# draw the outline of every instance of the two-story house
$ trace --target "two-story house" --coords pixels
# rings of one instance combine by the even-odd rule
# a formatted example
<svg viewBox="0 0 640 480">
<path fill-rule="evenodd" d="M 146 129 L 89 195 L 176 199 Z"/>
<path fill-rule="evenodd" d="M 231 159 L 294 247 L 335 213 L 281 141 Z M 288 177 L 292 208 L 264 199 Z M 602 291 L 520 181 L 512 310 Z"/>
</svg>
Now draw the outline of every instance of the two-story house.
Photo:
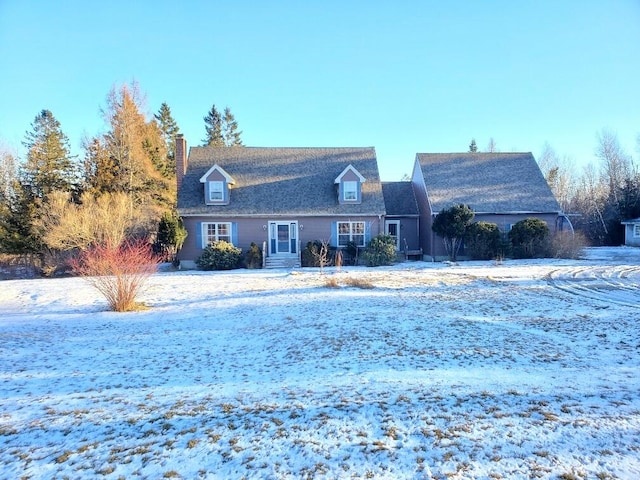
<svg viewBox="0 0 640 480">
<path fill-rule="evenodd" d="M 299 262 L 300 250 L 310 241 L 320 240 L 327 241 L 334 247 L 346 246 L 350 241 L 363 248 L 371 237 L 384 231 L 385 205 L 374 148 L 268 148 L 246 147 L 191 147 L 188 153 L 185 139 L 177 137 L 176 154 L 178 193 L 178 211 L 188 232 L 188 237 L 178 257 L 184 266 L 191 266 L 210 242 L 218 240 L 228 241 L 246 251 L 252 242 L 266 247 L 264 253 L 267 257 L 289 260 L 285 265 L 295 265 Z"/>
</svg>

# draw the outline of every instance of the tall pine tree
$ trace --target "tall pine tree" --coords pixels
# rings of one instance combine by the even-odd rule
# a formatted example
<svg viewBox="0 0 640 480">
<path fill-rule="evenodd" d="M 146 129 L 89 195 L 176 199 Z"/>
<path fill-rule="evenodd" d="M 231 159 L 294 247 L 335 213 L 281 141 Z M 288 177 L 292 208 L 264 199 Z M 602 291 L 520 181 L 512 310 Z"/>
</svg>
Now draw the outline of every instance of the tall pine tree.
<svg viewBox="0 0 640 480">
<path fill-rule="evenodd" d="M 175 176 L 176 163 L 175 160 L 175 152 L 176 144 L 175 140 L 176 136 L 179 132 L 179 128 L 176 121 L 172 116 L 171 111 L 167 103 L 162 103 L 158 112 L 154 117 L 160 130 L 163 141 L 164 140 L 166 151 L 166 160 L 158 167 L 165 177 L 171 177 Z"/>
<path fill-rule="evenodd" d="M 21 172 L 21 181 L 32 190 L 34 197 L 46 202 L 46 197 L 55 191 L 70 192 L 76 189 L 78 180 L 77 169 L 71 156 L 67 138 L 61 129 L 60 123 L 49 110 L 42 110 L 36 117 L 32 125 L 32 131 L 27 132 L 24 144 L 27 149 L 26 161 Z"/>
<path fill-rule="evenodd" d="M 84 181 L 83 190 L 88 192 L 96 196 L 105 193 L 117 191 L 116 185 L 119 173 L 119 169 L 114 159 L 109 153 L 101 136 L 92 138 L 88 138 L 83 141 L 83 147 L 85 151 L 84 166 Z"/>
<path fill-rule="evenodd" d="M 242 132 L 238 130 L 238 125 L 233 114 L 231 112 L 229 107 L 226 107 L 224 111 L 223 122 L 223 131 L 224 141 L 226 146 L 242 146 L 242 142 L 241 137 Z"/>
<path fill-rule="evenodd" d="M 42 237 L 36 226 L 38 214 L 38 208 L 41 204 L 40 199 L 35 198 L 33 191 L 29 186 L 22 183 L 14 178 L 7 187 L 5 202 L 0 208 L 0 252 L 18 255 L 31 255 L 39 253 L 42 247 Z"/>
<path fill-rule="evenodd" d="M 206 134 L 206 137 L 203 141 L 204 146 L 225 146 L 222 130 L 222 116 L 214 104 L 211 109 L 204 118 Z"/>
<path fill-rule="evenodd" d="M 219 147 L 238 146 L 242 146 L 241 136 L 242 132 L 238 130 L 238 125 L 236 120 L 229 107 L 226 107 L 222 115 L 214 104 L 211 109 L 204 118 L 206 134 L 207 136 L 203 141 L 204 146 L 214 146 Z"/>
</svg>

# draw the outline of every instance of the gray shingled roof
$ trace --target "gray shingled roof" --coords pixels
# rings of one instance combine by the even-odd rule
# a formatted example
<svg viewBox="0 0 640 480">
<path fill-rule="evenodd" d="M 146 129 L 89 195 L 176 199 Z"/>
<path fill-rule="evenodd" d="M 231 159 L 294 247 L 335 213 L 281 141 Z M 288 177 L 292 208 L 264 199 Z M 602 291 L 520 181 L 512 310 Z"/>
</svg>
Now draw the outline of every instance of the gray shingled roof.
<svg viewBox="0 0 640 480">
<path fill-rule="evenodd" d="M 375 148 L 269 148 L 247 147 L 190 147 L 187 168 L 178 197 L 178 208 L 181 215 L 211 214 L 217 215 L 384 215 L 385 209 L 375 152 Z M 215 163 L 223 168 L 236 182 L 230 191 L 230 203 L 224 206 L 207 206 L 204 202 L 203 184 L 199 180 Z M 351 163 L 367 180 L 362 185 L 362 203 L 355 205 L 339 205 L 335 179 Z"/>
<path fill-rule="evenodd" d="M 561 210 L 557 202 L 531 153 L 455 153 L 433 154 L 418 153 L 417 156 L 425 182 L 428 196 L 434 212 L 438 212 L 455 204 L 467 204 L 477 213 L 497 213 L 520 212 L 532 213 L 557 212 Z"/>
<path fill-rule="evenodd" d="M 419 209 L 411 181 L 401 181 L 399 182 L 383 182 L 382 187 L 387 215 L 392 216 L 404 216 L 419 215 Z"/>
</svg>

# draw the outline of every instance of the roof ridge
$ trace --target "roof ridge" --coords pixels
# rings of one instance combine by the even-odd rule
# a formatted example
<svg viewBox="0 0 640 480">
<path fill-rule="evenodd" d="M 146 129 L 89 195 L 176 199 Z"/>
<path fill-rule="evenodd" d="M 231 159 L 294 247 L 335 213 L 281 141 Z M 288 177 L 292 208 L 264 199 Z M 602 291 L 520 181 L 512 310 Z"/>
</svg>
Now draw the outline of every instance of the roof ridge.
<svg viewBox="0 0 640 480">
<path fill-rule="evenodd" d="M 513 155 L 532 154 L 532 151 L 519 151 L 517 152 L 417 152 L 416 155 L 495 155 L 493 156 L 502 155 Z"/>
<path fill-rule="evenodd" d="M 416 155 L 521 155 L 524 153 L 533 153 L 530 151 L 523 151 L 521 152 L 417 152 Z"/>
<path fill-rule="evenodd" d="M 345 147 L 303 147 L 287 146 L 283 147 L 263 146 L 250 146 L 243 145 L 239 146 L 194 146 L 190 148 L 199 148 L 222 149 L 263 149 L 284 150 L 289 149 L 294 150 L 340 150 L 351 149 L 349 150 L 358 149 L 364 150 L 367 149 L 374 149 L 375 151 L 375 146 L 355 147 L 357 146 Z"/>
</svg>

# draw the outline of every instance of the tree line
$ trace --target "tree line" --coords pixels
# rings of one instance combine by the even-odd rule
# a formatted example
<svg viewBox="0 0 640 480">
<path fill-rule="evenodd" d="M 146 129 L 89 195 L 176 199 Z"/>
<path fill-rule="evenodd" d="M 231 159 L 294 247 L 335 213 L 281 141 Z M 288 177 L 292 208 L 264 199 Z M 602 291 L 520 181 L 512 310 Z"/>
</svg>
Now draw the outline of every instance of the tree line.
<svg viewBox="0 0 640 480">
<path fill-rule="evenodd" d="M 32 263 L 45 268 L 53 268 L 64 263 L 65 255 L 99 243 L 111 243 L 116 245 L 125 239 L 136 238 L 154 242 L 165 256 L 173 254 L 184 235 L 176 214 L 175 139 L 180 130 L 167 103 L 162 103 L 154 115 L 145 115 L 145 102 L 136 82 L 112 87 L 100 112 L 107 126 L 105 132 L 82 139 L 83 159 L 71 155 L 68 139 L 60 123 L 50 110 L 44 109 L 38 113 L 26 134 L 23 143 L 26 151 L 22 159 L 6 150 L 0 150 L 0 253 L 28 257 Z M 202 145 L 219 146 L 242 146 L 241 132 L 229 107 L 219 111 L 214 104 L 204 118 L 206 135 Z"/>
<path fill-rule="evenodd" d="M 605 129 L 598 133 L 594 152 L 597 164 L 591 163 L 584 167 L 581 172 L 577 172 L 570 158 L 559 156 L 550 145 L 546 144 L 538 162 L 544 175 L 563 211 L 569 215 L 575 229 L 583 234 L 592 246 L 624 244 L 624 227 L 620 222 L 640 217 L 640 171 L 632 156 L 622 147 L 615 132 Z M 637 138 L 637 150 L 640 155 L 640 134 Z"/>
</svg>

